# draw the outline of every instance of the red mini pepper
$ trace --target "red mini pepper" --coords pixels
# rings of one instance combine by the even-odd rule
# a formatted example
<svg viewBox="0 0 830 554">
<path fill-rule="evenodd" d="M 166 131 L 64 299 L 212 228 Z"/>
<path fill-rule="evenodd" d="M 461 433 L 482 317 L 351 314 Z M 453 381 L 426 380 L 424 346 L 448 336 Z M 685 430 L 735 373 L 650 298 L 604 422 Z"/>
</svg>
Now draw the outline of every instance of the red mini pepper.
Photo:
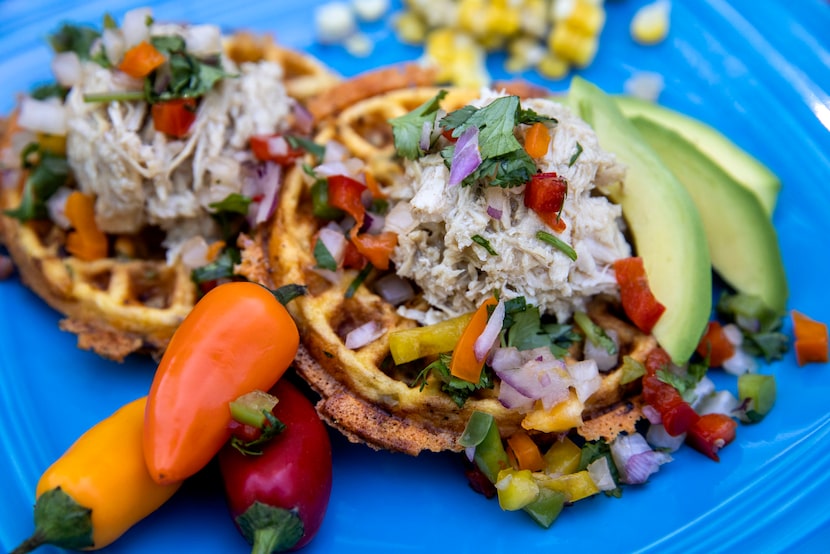
<svg viewBox="0 0 830 554">
<path fill-rule="evenodd" d="M 692 424 L 687 433 L 686 442 L 699 451 L 715 461 L 719 461 L 718 450 L 733 441 L 736 435 L 737 422 L 729 416 L 719 413 L 712 413 L 701 416 Z"/>
<path fill-rule="evenodd" d="M 229 443 L 219 454 L 218 461 L 230 510 L 241 532 L 254 547 L 252 551 L 260 553 L 299 549 L 313 539 L 322 524 L 328 505 L 332 484 L 332 465 L 330 441 L 325 427 L 310 401 L 290 382 L 283 378 L 270 392 L 279 400 L 271 413 L 286 426 L 280 433 L 264 444 L 261 455 L 244 455 Z"/>
</svg>

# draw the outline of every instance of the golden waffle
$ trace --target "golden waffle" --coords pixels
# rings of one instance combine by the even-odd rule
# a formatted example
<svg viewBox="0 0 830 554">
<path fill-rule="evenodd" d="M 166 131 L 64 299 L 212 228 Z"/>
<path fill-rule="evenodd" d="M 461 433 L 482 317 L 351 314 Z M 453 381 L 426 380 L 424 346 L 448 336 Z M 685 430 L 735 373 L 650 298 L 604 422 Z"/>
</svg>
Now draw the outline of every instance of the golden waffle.
<svg viewBox="0 0 830 554">
<path fill-rule="evenodd" d="M 308 294 L 288 304 L 301 330 L 302 344 L 296 362 L 298 372 L 322 396 L 317 406 L 320 415 L 354 442 L 363 442 L 376 449 L 386 449 L 415 455 L 422 451 L 459 450 L 457 440 L 474 410 L 494 414 L 503 435 L 509 435 L 520 427 L 523 415 L 504 407 L 497 398 L 499 388 L 477 391 L 460 409 L 440 388 L 439 379 L 431 379 L 423 390 L 411 385 L 420 368 L 397 367 L 390 362 L 388 332 L 413 327 L 417 323 L 400 316 L 393 307 L 371 291 L 371 277 L 348 299 L 344 293 L 358 273 L 348 269 L 338 283 L 331 283 L 314 272 L 313 241 L 321 223 L 311 214 L 309 184 L 299 169 L 288 175 L 270 233 L 261 233 L 247 247 L 251 259 L 269 259 L 269 272 L 248 275 L 271 286 L 302 284 L 308 286 Z M 387 119 L 404 114 L 436 95 L 437 89 L 429 86 L 390 91 L 363 99 L 332 113 L 321 122 L 320 140 L 336 139 L 368 164 L 370 171 L 382 182 L 402 170 L 395 159 Z M 607 372 L 601 388 L 588 400 L 583 417 L 593 422 L 584 428 L 585 438 L 612 437 L 623 430 L 632 431 L 641 414 L 637 402 L 620 403 L 629 390 L 620 384 L 620 370 Z M 621 337 L 622 353 L 643 362 L 656 342 L 617 317 L 607 302 L 595 302 L 591 307 L 592 318 L 607 328 L 614 327 Z M 379 321 L 388 334 L 355 351 L 344 346 L 347 332 L 370 320 Z M 453 89 L 441 104 L 449 110 L 465 105 L 478 91 Z"/>
<path fill-rule="evenodd" d="M 66 233 L 50 221 L 25 222 L 0 214 L 0 241 L 5 243 L 24 283 L 64 317 L 60 322 L 60 329 L 78 334 L 78 347 L 91 350 L 104 357 L 120 361 L 134 351 L 158 356 L 163 352 L 172 334 L 198 299 L 198 290 L 190 276 L 190 271 L 179 262 L 168 266 L 163 252 L 141 236 L 119 237 L 118 244 L 127 246 L 128 255 L 120 248 L 122 255 L 90 261 L 84 261 L 68 254 L 65 249 Z M 239 34 L 229 39 L 225 45 L 229 56 L 236 61 L 267 59 L 284 64 L 288 94 L 304 101 L 321 92 L 338 80 L 335 74 L 311 57 L 276 45 L 270 38 Z M 20 205 L 23 175 L 19 173 L 20 183 L 0 183 L 0 212 Z M 13 125 L 8 125 L 0 146 L 9 144 Z"/>
</svg>

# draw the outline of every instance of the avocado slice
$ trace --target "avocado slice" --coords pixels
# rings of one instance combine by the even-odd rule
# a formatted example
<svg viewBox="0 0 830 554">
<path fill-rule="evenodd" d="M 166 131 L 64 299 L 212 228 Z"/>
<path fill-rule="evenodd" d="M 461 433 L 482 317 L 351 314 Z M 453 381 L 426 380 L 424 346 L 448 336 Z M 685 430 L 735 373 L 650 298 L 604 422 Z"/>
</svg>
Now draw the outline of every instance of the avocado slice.
<svg viewBox="0 0 830 554">
<path fill-rule="evenodd" d="M 784 314 L 788 293 L 787 282 L 776 231 L 758 197 L 739 183 L 693 144 L 678 133 L 651 120 L 637 117 L 631 120 L 646 140 L 689 192 L 703 220 L 713 267 L 726 283 L 739 292 L 756 296 L 770 309 L 780 316 Z"/>
<path fill-rule="evenodd" d="M 622 112 L 630 119 L 636 118 L 650 120 L 680 134 L 731 176 L 734 181 L 751 190 L 758 196 L 768 216 L 773 213 L 781 187 L 781 183 L 778 177 L 762 163 L 738 146 L 717 130 L 698 120 L 650 101 L 630 96 L 614 96 L 615 101 Z"/>
<path fill-rule="evenodd" d="M 702 220 L 690 195 L 636 128 L 620 111 L 611 97 L 594 85 L 579 77 L 573 77 L 567 102 L 594 129 L 603 148 L 615 154 L 627 167 L 625 181 L 620 189 L 611 193 L 611 200 L 620 204 L 634 243 L 635 255 L 642 256 L 652 293 L 667 308 L 651 332 L 676 363 L 685 363 L 694 351 L 711 315 L 712 299 L 712 279 L 711 262 Z"/>
</svg>

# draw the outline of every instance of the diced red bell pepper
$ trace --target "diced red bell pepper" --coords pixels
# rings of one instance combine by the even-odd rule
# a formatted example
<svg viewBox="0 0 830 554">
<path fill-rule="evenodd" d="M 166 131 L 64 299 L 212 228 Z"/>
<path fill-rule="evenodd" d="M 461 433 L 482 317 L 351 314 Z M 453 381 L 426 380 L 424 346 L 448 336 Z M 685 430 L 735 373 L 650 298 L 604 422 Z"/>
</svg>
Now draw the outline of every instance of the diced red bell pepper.
<svg viewBox="0 0 830 554">
<path fill-rule="evenodd" d="M 261 161 L 271 161 L 281 165 L 288 165 L 304 155 L 304 150 L 300 148 L 293 148 L 286 140 L 286 152 L 282 153 L 276 153 L 271 151 L 270 144 L 271 140 L 282 136 L 275 133 L 275 135 L 255 135 L 250 138 L 250 146 L 253 153 L 256 158 Z"/>
<path fill-rule="evenodd" d="M 524 205 L 538 214 L 549 227 L 558 232 L 564 229 L 564 225 L 561 221 L 560 215 L 567 192 L 567 181 L 552 172 L 534 174 L 526 185 L 524 193 Z"/>
<path fill-rule="evenodd" d="M 720 461 L 717 453 L 721 448 L 735 439 L 737 426 L 737 422 L 729 416 L 719 413 L 711 413 L 699 417 L 687 431 L 686 442 L 699 451 L 715 461 Z"/>
<path fill-rule="evenodd" d="M 677 390 L 671 385 L 662 381 L 654 375 L 645 375 L 642 380 L 643 392 L 643 400 L 659 412 L 664 426 L 668 434 L 672 436 L 677 436 L 687 431 L 700 417 L 694 410 L 689 403 L 685 401 Z"/>
<path fill-rule="evenodd" d="M 153 104 L 151 110 L 154 128 L 158 131 L 177 138 L 182 138 L 187 134 L 196 118 L 196 100 L 192 98 L 182 98 Z"/>
<path fill-rule="evenodd" d="M 614 268 L 617 282 L 620 287 L 621 300 L 625 313 L 640 330 L 646 333 L 650 332 L 665 310 L 665 306 L 656 299 L 650 288 L 642 258 L 638 257 L 631 257 L 618 260 L 614 263 Z"/>
<path fill-rule="evenodd" d="M 697 347 L 697 353 L 704 357 L 708 357 L 710 367 L 720 367 L 727 360 L 735 354 L 735 346 L 728 340 L 721 324 L 717 321 L 713 320 L 708 323 L 707 328 Z"/>
<path fill-rule="evenodd" d="M 346 212 L 354 218 L 359 229 L 362 225 L 365 217 L 365 207 L 362 200 L 363 191 L 366 190 L 366 186 L 356 180 L 344 175 L 334 175 L 327 178 L 328 186 L 328 201 L 331 206 L 338 208 Z"/>
<path fill-rule="evenodd" d="M 668 369 L 672 361 L 668 353 L 663 348 L 657 347 L 651 350 L 647 355 L 645 363 L 646 373 L 649 375 L 656 375 L 657 370 L 664 370 Z"/>
</svg>

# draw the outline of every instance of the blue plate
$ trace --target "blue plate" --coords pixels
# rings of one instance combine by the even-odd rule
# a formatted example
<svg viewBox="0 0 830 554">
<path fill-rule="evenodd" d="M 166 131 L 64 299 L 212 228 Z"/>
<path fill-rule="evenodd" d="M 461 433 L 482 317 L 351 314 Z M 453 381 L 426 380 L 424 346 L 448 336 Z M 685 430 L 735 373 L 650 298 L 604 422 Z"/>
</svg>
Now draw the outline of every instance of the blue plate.
<svg viewBox="0 0 830 554">
<path fill-rule="evenodd" d="M 776 407 L 762 424 L 739 427 L 737 441 L 724 450 L 718 464 L 686 448 L 644 486 L 626 488 L 621 499 L 597 496 L 567 508 L 549 531 L 539 528 L 522 513 L 506 513 L 468 488 L 458 456 L 425 454 L 416 458 L 374 451 L 347 442 L 334 433 L 334 486 L 327 518 L 307 552 L 451 551 L 461 553 L 568 547 L 576 549 L 613 547 L 613 551 L 794 551 L 827 550 L 830 545 L 830 475 L 826 465 L 830 450 L 830 369 L 825 365 L 797 366 L 792 353 L 763 370 L 776 374 L 779 390 Z M 607 1 L 607 20 L 596 62 L 581 74 L 611 92 L 621 92 L 626 79 L 642 70 L 660 72 L 666 81 L 660 102 L 712 124 L 769 166 L 784 182 L 774 217 L 791 286 L 790 307 L 830 323 L 830 297 L 825 288 L 830 270 L 830 193 L 830 97 L 829 4 L 823 0 L 801 0 L 674 2 L 670 37 L 654 48 L 635 45 L 628 36 L 628 22 L 641 1 Z M 75 337 L 57 330 L 58 317 L 14 278 L 0 282 L 0 489 L 0 546 L 6 552 L 31 533 L 33 494 L 38 477 L 82 432 L 123 404 L 147 392 L 155 365 L 134 358 L 123 364 L 110 363 L 75 347 Z M 310 51 L 347 77 L 374 66 L 418 57 L 420 49 L 396 42 L 387 21 L 363 28 L 377 44 L 371 58 L 353 58 L 338 47 L 315 44 L 311 12 L 319 2 L 256 2 L 174 1 L 151 2 L 157 19 L 218 23 L 225 28 L 275 32 L 280 42 Z M 17 93 L 50 78 L 50 54 L 44 39 L 63 20 L 99 25 L 104 11 L 118 16 L 146 2 L 93 0 L 75 8 L 56 0 L 6 0 L 0 3 L 0 113 L 12 109 Z M 249 549 L 230 522 L 214 470 L 209 468 L 186 485 L 176 497 L 109 548 L 107 552 L 244 552 Z M 556 90 L 567 89 L 567 80 L 549 83 L 530 73 L 526 77 Z M 494 76 L 505 76 L 496 57 L 490 66 Z"/>
</svg>

